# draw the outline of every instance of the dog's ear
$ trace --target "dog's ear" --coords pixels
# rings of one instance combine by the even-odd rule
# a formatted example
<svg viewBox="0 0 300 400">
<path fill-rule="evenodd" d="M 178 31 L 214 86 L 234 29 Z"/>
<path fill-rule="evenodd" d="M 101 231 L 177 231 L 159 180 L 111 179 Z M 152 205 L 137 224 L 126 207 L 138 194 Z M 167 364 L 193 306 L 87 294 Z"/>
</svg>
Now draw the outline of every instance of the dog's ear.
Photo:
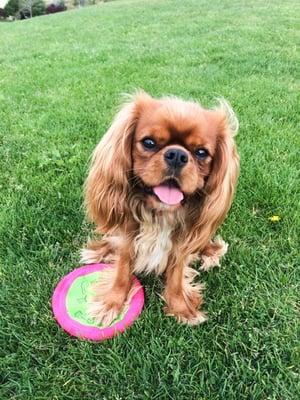
<svg viewBox="0 0 300 400">
<path fill-rule="evenodd" d="M 204 188 L 204 199 L 202 207 L 197 220 L 192 228 L 190 238 L 195 250 L 201 250 L 206 246 L 213 236 L 219 226 L 224 220 L 232 202 L 235 188 L 239 172 L 239 158 L 234 141 L 234 136 L 237 132 L 238 128 L 238 121 L 232 109 L 226 101 L 222 100 L 219 107 L 213 111 L 215 120 L 218 128 L 215 153 L 213 158 L 211 170 L 208 179 Z"/>
<path fill-rule="evenodd" d="M 233 194 L 238 174 L 239 159 L 237 153 L 234 141 L 234 136 L 236 135 L 238 128 L 238 121 L 232 109 L 226 101 L 222 100 L 220 102 L 220 106 L 213 111 L 217 124 L 217 130 L 216 147 L 211 170 L 205 188 L 206 193 L 210 195 L 206 200 L 211 200 L 215 196 L 220 200 L 230 197 Z"/>
<path fill-rule="evenodd" d="M 97 146 L 94 152 L 89 173 L 85 183 L 85 201 L 88 217 L 97 224 L 97 230 L 104 233 L 121 226 L 125 221 L 128 214 L 128 206 L 127 202 L 129 187 L 129 178 L 132 171 L 132 144 L 136 125 L 139 117 L 148 103 L 153 100 L 149 95 L 144 92 L 140 92 L 130 97 L 129 101 L 123 105 L 121 109 L 115 117 L 112 124 Z"/>
</svg>

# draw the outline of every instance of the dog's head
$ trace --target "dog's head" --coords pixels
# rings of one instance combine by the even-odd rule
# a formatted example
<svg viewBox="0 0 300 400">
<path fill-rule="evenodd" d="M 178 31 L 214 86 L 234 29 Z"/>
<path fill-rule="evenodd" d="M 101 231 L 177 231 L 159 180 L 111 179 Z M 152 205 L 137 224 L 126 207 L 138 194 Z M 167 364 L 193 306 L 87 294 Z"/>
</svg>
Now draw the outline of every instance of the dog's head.
<svg viewBox="0 0 300 400">
<path fill-rule="evenodd" d="M 95 150 L 91 169 L 86 184 L 86 197 L 89 214 L 102 230 L 107 231 L 119 225 L 131 211 L 128 207 L 130 198 L 135 197 L 148 208 L 170 212 L 193 205 L 197 207 L 196 198 L 211 198 L 211 207 L 223 209 L 219 212 L 225 216 L 230 204 L 238 170 L 238 159 L 233 139 L 238 127 L 237 121 L 232 110 L 226 102 L 221 102 L 218 108 L 210 110 L 205 109 L 195 102 L 187 102 L 180 99 L 171 97 L 155 99 L 143 92 L 132 97 L 117 115 L 112 125 Z"/>
</svg>

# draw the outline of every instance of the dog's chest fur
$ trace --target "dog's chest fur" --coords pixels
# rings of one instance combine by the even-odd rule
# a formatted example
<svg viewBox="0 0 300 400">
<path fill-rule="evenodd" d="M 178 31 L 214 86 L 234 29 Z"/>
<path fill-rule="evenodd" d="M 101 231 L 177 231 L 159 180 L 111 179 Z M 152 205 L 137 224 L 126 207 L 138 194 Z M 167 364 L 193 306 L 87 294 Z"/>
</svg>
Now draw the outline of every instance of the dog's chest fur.
<svg viewBox="0 0 300 400">
<path fill-rule="evenodd" d="M 142 272 L 149 273 L 153 272 L 159 275 L 163 273 L 166 269 L 170 252 L 172 248 L 172 232 L 174 228 L 173 221 L 166 217 L 162 216 L 149 219 L 145 219 L 141 225 L 139 233 L 136 237 L 134 243 L 136 258 L 134 269 L 134 272 L 138 273 Z"/>
</svg>

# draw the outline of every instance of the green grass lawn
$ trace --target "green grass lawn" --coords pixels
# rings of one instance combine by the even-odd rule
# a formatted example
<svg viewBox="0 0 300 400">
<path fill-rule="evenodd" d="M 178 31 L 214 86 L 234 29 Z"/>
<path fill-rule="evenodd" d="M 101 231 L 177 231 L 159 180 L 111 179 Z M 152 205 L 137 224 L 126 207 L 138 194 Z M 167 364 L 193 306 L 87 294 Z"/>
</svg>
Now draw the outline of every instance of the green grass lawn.
<svg viewBox="0 0 300 400">
<path fill-rule="evenodd" d="M 42 400 L 137 399 L 231 400 L 235 399 L 286 400 L 300 398 L 299 353 L 299 221 L 299 80 L 299 51 L 296 47 L 299 4 L 296 0 L 229 0 L 172 0 L 135 1 L 125 0 L 0 26 L 0 261 L 1 265 L 0 318 L 1 378 L 0 399 Z M 171 94 L 199 100 L 206 106 L 213 106 L 215 97 L 222 95 L 231 102 L 240 119 L 240 130 L 237 140 L 241 158 L 241 174 L 235 202 L 220 233 L 230 245 L 230 250 L 220 269 L 201 274 L 200 278 L 206 285 L 205 306 L 210 318 L 206 324 L 196 327 L 180 326 L 162 313 L 162 302 L 157 294 L 162 290 L 162 282 L 152 277 L 140 277 L 146 289 L 146 306 L 139 320 L 124 335 L 101 344 L 84 342 L 69 337 L 54 322 L 50 305 L 53 289 L 62 276 L 78 265 L 80 249 L 91 232 L 91 227 L 85 222 L 82 204 L 82 188 L 91 152 L 110 122 L 122 92 L 129 92 L 138 86 L 156 96 Z M 268 220 L 274 214 L 282 218 L 277 224 Z"/>
</svg>

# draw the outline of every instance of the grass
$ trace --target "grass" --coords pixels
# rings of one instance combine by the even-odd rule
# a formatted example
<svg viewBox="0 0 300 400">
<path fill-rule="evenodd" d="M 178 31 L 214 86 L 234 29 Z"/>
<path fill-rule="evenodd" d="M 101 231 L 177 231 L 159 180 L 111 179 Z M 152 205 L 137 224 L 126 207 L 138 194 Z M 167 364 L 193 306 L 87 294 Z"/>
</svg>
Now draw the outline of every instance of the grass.
<svg viewBox="0 0 300 400">
<path fill-rule="evenodd" d="M 299 355 L 299 212 L 299 145 L 299 54 L 296 49 L 299 6 L 297 1 L 186 0 L 144 1 L 124 0 L 25 21 L 0 25 L 0 248 L 1 286 L 0 297 L 1 399 L 43 400 L 58 399 L 154 399 L 225 400 L 244 399 L 296 400 L 300 398 Z M 241 129 L 237 140 L 241 157 L 241 174 L 236 198 L 230 214 L 220 232 L 230 244 L 230 250 L 220 269 L 200 275 L 206 286 L 206 308 L 210 318 L 205 325 L 193 328 L 179 325 L 162 314 L 162 303 L 157 294 L 163 287 L 158 279 L 141 277 L 146 289 L 146 307 L 138 321 L 122 336 L 101 344 L 83 342 L 72 338 L 59 329 L 52 317 L 50 299 L 55 286 L 62 276 L 78 265 L 79 251 L 92 229 L 84 220 L 82 205 L 82 187 L 91 152 L 110 122 L 121 94 L 136 87 L 142 87 L 153 95 L 171 94 L 197 99 L 207 106 L 214 105 L 214 97 L 222 95 L 231 102 L 239 117 Z M 276 224 L 268 220 L 274 214 L 282 219 Z"/>
</svg>

